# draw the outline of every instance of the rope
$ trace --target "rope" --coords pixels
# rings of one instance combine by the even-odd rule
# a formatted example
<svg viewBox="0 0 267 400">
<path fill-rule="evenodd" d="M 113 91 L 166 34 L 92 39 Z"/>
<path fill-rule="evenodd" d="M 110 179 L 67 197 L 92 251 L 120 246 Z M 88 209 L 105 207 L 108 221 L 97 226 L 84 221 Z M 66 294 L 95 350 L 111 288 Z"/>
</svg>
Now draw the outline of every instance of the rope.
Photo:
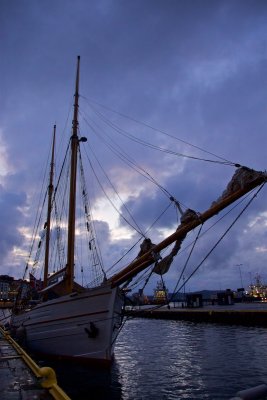
<svg viewBox="0 0 267 400">
<path fill-rule="evenodd" d="M 83 198 L 85 214 L 85 225 L 87 229 L 87 232 L 89 239 L 88 243 L 93 244 L 92 248 L 93 262 L 95 266 L 99 265 L 102 273 L 102 277 L 96 275 L 95 280 L 99 279 L 103 280 L 103 276 L 106 280 L 106 274 L 103 267 L 103 261 L 100 249 L 98 245 L 98 242 L 95 231 L 91 216 L 92 214 L 90 203 L 88 199 L 86 188 L 85 180 L 85 176 L 82 161 L 81 152 L 79 146 L 79 158 L 80 166 L 81 184 L 82 198 Z"/>
<path fill-rule="evenodd" d="M 239 164 L 230 161 L 224 158 L 206 150 L 198 146 L 192 144 L 182 139 L 176 137 L 162 130 L 156 128 L 144 122 L 139 121 L 122 113 L 116 111 L 104 105 L 93 100 L 90 100 L 84 96 L 80 96 L 86 100 L 94 112 L 99 115 L 103 117 L 106 121 L 110 122 L 110 124 L 115 126 L 116 125 L 109 121 L 98 111 L 96 111 L 92 105 L 92 103 L 96 104 L 101 107 L 105 109 L 132 121 L 149 128 L 150 129 L 163 134 L 182 143 L 201 151 L 205 153 L 213 156 L 217 158 L 222 161 L 217 161 L 184 155 L 180 153 L 176 153 L 171 151 L 166 151 L 180 156 L 192 159 L 220 164 L 234 166 L 240 166 Z M 127 134 L 133 140 L 137 141 L 143 144 L 147 144 L 150 148 L 155 146 L 144 141 L 137 139 L 133 135 Z M 119 128 L 122 132 L 127 133 L 120 128 Z M 161 151 L 165 151 L 165 149 L 161 149 Z M 157 146 L 154 147 L 157 148 Z"/>
<path fill-rule="evenodd" d="M 180 274 L 180 278 L 179 276 L 177 283 L 175 287 L 171 298 L 170 301 L 172 301 L 174 296 L 176 293 L 176 290 L 178 286 L 186 268 L 190 259 L 197 242 L 200 236 L 201 230 L 202 232 L 203 225 L 204 224 L 202 224 L 195 239 L 193 243 L 193 245 L 186 260 L 185 264 Z M 179 290 L 177 291 L 178 293 L 179 291 Z"/>
<path fill-rule="evenodd" d="M 108 272 L 110 272 L 112 268 L 114 268 L 125 256 L 129 254 L 138 243 L 142 240 L 142 236 L 138 239 L 138 240 L 123 256 L 110 267 L 107 271 Z M 171 204 L 168 204 L 168 205 L 159 216 L 146 231 L 144 236 L 143 237 L 146 237 L 147 235 L 147 234 L 158 221 L 165 213 L 169 208 L 170 208 Z"/>
<path fill-rule="evenodd" d="M 266 183 L 263 183 L 254 195 L 249 201 L 230 225 L 224 233 L 218 240 L 204 258 L 179 288 L 176 293 L 178 293 L 185 285 L 197 271 L 201 266 L 214 250 L 223 239 L 230 230 L 241 216 L 249 206 L 252 202 L 257 196 L 258 194 L 262 189 L 265 184 Z"/>
<path fill-rule="evenodd" d="M 201 238 L 208 232 L 212 229 L 213 229 L 215 225 L 216 225 L 228 215 L 236 208 L 248 198 L 251 194 L 252 193 L 249 193 L 245 196 L 239 201 L 231 208 L 216 221 L 200 235 L 200 239 Z M 179 253 L 180 254 L 186 250 L 192 245 L 193 241 L 190 243 L 182 249 L 181 250 Z M 255 189 L 254 190 L 255 192 Z"/>
<path fill-rule="evenodd" d="M 100 187 L 107 199 L 110 203 L 112 206 L 124 221 L 130 226 L 138 233 L 143 236 L 144 236 L 142 232 L 138 231 L 138 229 L 131 224 L 123 215 L 118 209 L 108 195 L 105 190 L 98 177 L 86 151 L 85 149 L 85 153 L 91 168 L 94 175 Z M 120 197 L 116 191 L 115 191 L 119 198 L 121 198 Z M 126 206 L 125 207 L 126 209 Z"/>
<path fill-rule="evenodd" d="M 162 186 L 146 171 L 140 166 L 117 144 L 116 143 L 116 147 L 120 150 L 119 151 L 111 144 L 106 141 L 101 134 L 97 132 L 94 128 L 87 120 L 83 115 L 83 118 L 86 123 L 92 130 L 96 135 L 100 137 L 102 141 L 110 150 L 112 152 L 127 165 L 142 176 L 144 177 L 157 186 L 167 197 L 171 197 L 171 194 Z M 114 144 L 114 141 L 109 137 L 109 138 Z"/>
</svg>

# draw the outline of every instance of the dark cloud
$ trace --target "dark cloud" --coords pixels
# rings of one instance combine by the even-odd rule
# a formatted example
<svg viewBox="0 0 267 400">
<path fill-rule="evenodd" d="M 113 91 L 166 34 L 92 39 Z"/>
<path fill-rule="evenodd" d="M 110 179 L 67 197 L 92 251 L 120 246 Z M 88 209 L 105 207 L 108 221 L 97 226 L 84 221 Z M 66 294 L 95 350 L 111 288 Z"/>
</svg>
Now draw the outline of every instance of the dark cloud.
<svg viewBox="0 0 267 400">
<path fill-rule="evenodd" d="M 1 184 L 0 186 L 0 218 L 1 222 L 0 243 L 1 265 L 5 265 L 6 258 L 13 249 L 23 244 L 23 237 L 18 228 L 23 224 L 24 218 L 23 214 L 21 210 L 26 204 L 26 197 L 24 193 L 19 194 L 15 193 L 7 192 Z"/>
</svg>

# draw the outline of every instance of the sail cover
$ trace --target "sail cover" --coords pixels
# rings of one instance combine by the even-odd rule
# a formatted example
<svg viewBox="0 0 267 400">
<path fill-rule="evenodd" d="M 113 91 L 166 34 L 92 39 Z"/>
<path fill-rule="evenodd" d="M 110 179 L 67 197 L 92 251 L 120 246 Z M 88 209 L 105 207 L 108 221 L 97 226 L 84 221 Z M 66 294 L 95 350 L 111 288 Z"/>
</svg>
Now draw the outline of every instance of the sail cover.
<svg viewBox="0 0 267 400">
<path fill-rule="evenodd" d="M 170 253 L 162 259 L 156 263 L 154 267 L 153 272 L 157 274 L 162 275 L 168 272 L 171 265 L 175 256 L 176 256 L 181 247 L 182 243 L 186 236 L 186 232 L 184 235 L 177 240 L 176 241 L 174 246 Z M 199 218 L 199 216 L 195 211 L 191 209 L 187 209 L 183 214 L 181 218 L 181 222 L 177 229 L 177 230 L 183 226 L 184 225 L 193 221 L 194 220 Z"/>
<path fill-rule="evenodd" d="M 262 172 L 259 172 L 244 166 L 237 168 L 235 172 L 223 193 L 222 194 L 217 200 L 212 203 L 212 207 L 218 203 L 222 200 L 231 195 L 235 192 L 241 189 L 244 189 L 247 185 L 255 180 L 261 176 L 262 176 Z"/>
</svg>

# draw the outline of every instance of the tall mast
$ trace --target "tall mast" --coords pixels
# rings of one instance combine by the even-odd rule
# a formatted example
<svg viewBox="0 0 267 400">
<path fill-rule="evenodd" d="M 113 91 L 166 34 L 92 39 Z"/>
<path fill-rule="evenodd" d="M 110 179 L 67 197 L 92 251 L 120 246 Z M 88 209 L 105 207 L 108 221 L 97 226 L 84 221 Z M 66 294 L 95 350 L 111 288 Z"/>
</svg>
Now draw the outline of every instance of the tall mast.
<svg viewBox="0 0 267 400">
<path fill-rule="evenodd" d="M 78 135 L 78 113 L 79 103 L 78 105 L 79 97 L 79 81 L 80 59 L 80 55 L 77 58 L 76 87 L 75 86 L 74 104 L 74 111 L 72 125 L 71 148 L 71 163 L 70 182 L 69 205 L 68 228 L 68 247 L 67 254 L 66 277 L 66 292 L 71 293 L 73 288 L 74 272 L 74 257 L 75 235 L 75 222 L 76 200 L 76 187 L 77 165 L 77 154 L 79 142 Z"/>
<path fill-rule="evenodd" d="M 54 159 L 55 143 L 56 125 L 54 125 L 53 137 L 52 146 L 51 165 L 50 166 L 50 176 L 48 190 L 48 200 L 47 213 L 46 234 L 45 256 L 44 273 L 44 288 L 47 287 L 48 279 L 48 271 L 49 255 L 50 233 L 51 220 L 52 200 L 53 192 L 54 188 L 53 186 L 54 164 Z"/>
</svg>

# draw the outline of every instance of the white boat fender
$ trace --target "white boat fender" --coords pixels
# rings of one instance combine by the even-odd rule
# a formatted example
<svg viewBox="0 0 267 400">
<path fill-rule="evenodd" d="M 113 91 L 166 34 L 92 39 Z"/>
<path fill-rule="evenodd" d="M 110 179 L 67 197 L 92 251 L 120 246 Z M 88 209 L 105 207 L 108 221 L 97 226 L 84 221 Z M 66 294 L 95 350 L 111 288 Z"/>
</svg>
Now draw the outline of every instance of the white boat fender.
<svg viewBox="0 0 267 400">
<path fill-rule="evenodd" d="M 90 322 L 90 326 L 88 330 L 88 328 L 85 328 L 85 332 L 87 333 L 89 338 L 96 338 L 98 336 L 99 332 L 99 330 L 93 322 Z"/>
</svg>

